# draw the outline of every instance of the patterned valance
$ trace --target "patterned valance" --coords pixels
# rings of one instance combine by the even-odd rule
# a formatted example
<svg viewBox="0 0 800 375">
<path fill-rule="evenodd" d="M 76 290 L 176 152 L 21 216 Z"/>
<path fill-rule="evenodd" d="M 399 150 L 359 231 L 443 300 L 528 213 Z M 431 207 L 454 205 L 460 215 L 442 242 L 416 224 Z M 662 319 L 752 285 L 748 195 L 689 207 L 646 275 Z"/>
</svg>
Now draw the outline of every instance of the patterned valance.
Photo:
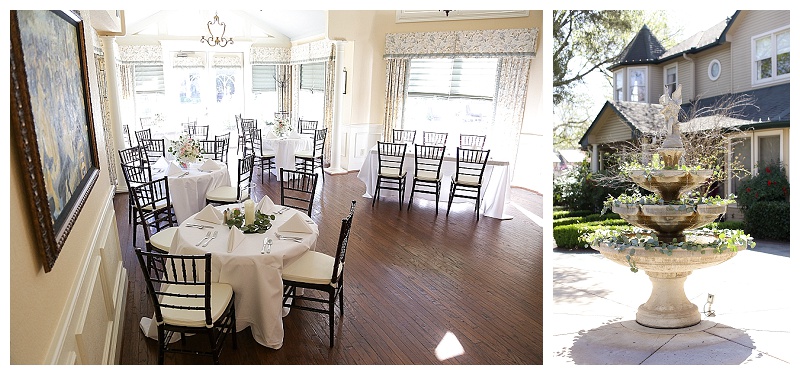
<svg viewBox="0 0 800 375">
<path fill-rule="evenodd" d="M 213 67 L 224 68 L 222 67 L 229 68 L 231 67 L 238 68 L 242 67 L 242 60 L 241 55 L 237 54 L 233 55 L 214 55 L 212 65 Z"/>
<path fill-rule="evenodd" d="M 159 64 L 163 64 L 162 53 L 162 47 L 159 45 L 119 45 L 119 60 L 123 63 L 136 63 Z"/>
<path fill-rule="evenodd" d="M 291 63 L 296 64 L 314 62 L 323 62 L 328 61 L 330 57 L 332 41 L 325 39 L 317 41 L 303 44 L 291 48 Z"/>
<path fill-rule="evenodd" d="M 291 50 L 287 48 L 269 47 L 252 47 L 251 49 L 250 64 L 288 64 L 291 60 Z"/>
<path fill-rule="evenodd" d="M 511 29 L 429 32 L 401 33 L 390 33 L 386 35 L 385 58 L 445 57 L 498 57 L 513 56 L 534 58 L 536 53 L 536 42 L 539 31 L 537 27 L 528 29 Z"/>
</svg>

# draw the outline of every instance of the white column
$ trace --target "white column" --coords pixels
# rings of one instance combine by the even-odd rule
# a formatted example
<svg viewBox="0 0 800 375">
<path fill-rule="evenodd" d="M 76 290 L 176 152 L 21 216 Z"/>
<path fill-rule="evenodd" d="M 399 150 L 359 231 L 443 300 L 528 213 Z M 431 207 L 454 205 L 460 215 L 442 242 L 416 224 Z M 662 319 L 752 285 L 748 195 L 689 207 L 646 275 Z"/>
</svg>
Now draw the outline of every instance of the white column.
<svg viewBox="0 0 800 375">
<path fill-rule="evenodd" d="M 592 145 L 591 167 L 591 173 L 595 173 L 599 171 L 599 152 L 597 143 Z"/>
<path fill-rule="evenodd" d="M 120 110 L 120 97 L 117 64 L 116 66 L 117 55 L 114 36 L 100 36 L 103 48 L 108 101 L 112 134 L 115 150 L 121 150 L 126 148 L 124 140 L 123 127 Z M 117 191 L 127 191 L 127 186 L 119 162 L 110 167 L 116 168 L 117 182 Z M 118 159 L 118 153 L 115 158 Z"/>
<path fill-rule="evenodd" d="M 331 135 L 331 164 L 329 168 L 324 171 L 330 174 L 343 174 L 347 172 L 346 170 L 341 168 L 341 149 L 342 129 L 344 126 L 342 123 L 342 107 L 344 87 L 344 78 L 343 69 L 344 51 L 345 43 L 341 41 L 335 41 L 336 48 L 335 65 L 334 69 L 335 73 L 334 84 L 333 119 L 333 125 Z"/>
</svg>

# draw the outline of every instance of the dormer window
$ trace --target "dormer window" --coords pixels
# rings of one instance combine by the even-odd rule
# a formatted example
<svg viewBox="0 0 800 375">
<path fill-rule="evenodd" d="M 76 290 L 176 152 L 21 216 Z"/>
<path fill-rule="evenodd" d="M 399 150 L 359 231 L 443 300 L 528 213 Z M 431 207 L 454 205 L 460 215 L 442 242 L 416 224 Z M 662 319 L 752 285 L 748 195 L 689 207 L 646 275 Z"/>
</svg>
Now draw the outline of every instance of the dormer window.
<svg viewBox="0 0 800 375">
<path fill-rule="evenodd" d="M 636 102 L 646 102 L 646 94 L 647 90 L 646 83 L 646 68 L 628 68 L 629 94 L 629 101 Z"/>
</svg>

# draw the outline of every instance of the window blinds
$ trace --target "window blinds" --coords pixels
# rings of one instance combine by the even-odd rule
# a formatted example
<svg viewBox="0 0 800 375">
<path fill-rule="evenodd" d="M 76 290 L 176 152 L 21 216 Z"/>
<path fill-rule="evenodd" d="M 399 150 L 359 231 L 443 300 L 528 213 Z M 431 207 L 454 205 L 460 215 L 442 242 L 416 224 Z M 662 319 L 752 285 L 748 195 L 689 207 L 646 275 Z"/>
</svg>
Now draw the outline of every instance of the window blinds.
<svg viewBox="0 0 800 375">
<path fill-rule="evenodd" d="M 324 91 L 325 85 L 325 63 L 310 63 L 308 64 L 302 64 L 300 68 L 300 90 L 304 89 L 314 91 Z"/>
<path fill-rule="evenodd" d="M 409 95 L 435 95 L 489 99 L 494 98 L 496 86 L 497 58 L 466 58 L 446 59 L 411 59 L 409 67 Z"/>
<path fill-rule="evenodd" d="M 253 92 L 277 92 L 275 79 L 276 73 L 276 65 L 252 65 L 252 80 L 253 78 L 252 89 Z"/>
<path fill-rule="evenodd" d="M 162 65 L 134 65 L 134 87 L 135 93 L 159 93 L 163 94 L 165 92 L 164 83 L 164 78 Z"/>
</svg>

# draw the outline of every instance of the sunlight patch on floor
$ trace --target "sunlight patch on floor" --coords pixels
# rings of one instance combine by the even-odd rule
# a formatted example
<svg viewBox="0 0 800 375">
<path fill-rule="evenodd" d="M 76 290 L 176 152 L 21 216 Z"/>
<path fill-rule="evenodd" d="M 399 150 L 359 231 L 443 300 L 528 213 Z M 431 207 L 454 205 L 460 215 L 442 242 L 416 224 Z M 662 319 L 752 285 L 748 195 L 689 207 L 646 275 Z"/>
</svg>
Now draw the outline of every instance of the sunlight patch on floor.
<svg viewBox="0 0 800 375">
<path fill-rule="evenodd" d="M 435 350 L 435 354 L 438 360 L 442 361 L 464 354 L 464 350 L 462 346 L 456 337 L 453 333 L 448 331 L 444 336 Z"/>
<path fill-rule="evenodd" d="M 526 216 L 531 219 L 534 223 L 540 227 L 544 227 L 544 222 L 543 218 L 540 217 L 530 211 L 527 210 L 521 206 L 513 202 L 509 202 L 509 204 L 516 208 Z"/>
</svg>

